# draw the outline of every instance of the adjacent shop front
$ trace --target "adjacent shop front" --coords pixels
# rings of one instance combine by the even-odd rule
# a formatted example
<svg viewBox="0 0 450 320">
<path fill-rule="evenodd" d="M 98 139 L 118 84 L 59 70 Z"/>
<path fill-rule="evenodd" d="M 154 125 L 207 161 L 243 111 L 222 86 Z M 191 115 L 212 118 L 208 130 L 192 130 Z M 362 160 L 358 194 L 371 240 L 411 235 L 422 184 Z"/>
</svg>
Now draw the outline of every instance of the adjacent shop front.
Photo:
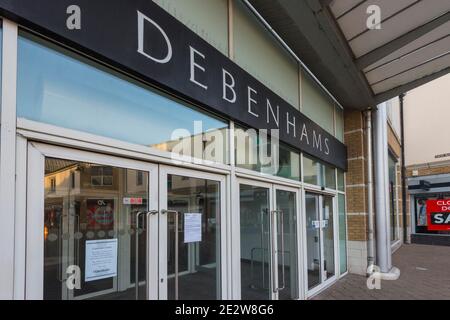
<svg viewBox="0 0 450 320">
<path fill-rule="evenodd" d="M 408 178 L 410 201 L 411 207 L 410 207 L 412 220 L 411 241 L 414 243 L 440 245 L 450 245 L 450 232 L 448 216 L 448 205 L 450 197 L 450 186 L 448 173 L 440 175 L 414 177 Z"/>
<path fill-rule="evenodd" d="M 13 248 L 15 257 L 13 284 L 15 298 L 64 300 L 87 299 L 304 299 L 318 292 L 347 272 L 347 241 L 344 176 L 347 169 L 347 151 L 334 126 L 332 132 L 324 129 L 154 3 L 150 1 L 0 1 L 0 12 L 3 18 L 3 74 L 17 80 L 14 89 L 1 93 L 16 102 L 4 105 L 15 117 L 2 117 L 2 127 L 11 126 L 15 130 L 7 132 L 15 155 L 11 174 L 17 177 L 15 216 L 17 222 Z"/>
</svg>

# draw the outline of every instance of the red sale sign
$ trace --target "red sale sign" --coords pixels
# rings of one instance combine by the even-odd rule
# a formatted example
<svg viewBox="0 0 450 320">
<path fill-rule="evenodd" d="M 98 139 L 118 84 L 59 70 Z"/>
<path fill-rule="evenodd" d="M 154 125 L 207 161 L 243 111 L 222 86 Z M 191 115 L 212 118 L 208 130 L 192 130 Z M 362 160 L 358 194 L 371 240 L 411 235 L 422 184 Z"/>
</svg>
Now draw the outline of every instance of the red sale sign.
<svg viewBox="0 0 450 320">
<path fill-rule="evenodd" d="M 450 198 L 445 200 L 427 200 L 426 204 L 427 208 L 427 212 L 428 228 L 429 231 L 450 231 Z"/>
</svg>

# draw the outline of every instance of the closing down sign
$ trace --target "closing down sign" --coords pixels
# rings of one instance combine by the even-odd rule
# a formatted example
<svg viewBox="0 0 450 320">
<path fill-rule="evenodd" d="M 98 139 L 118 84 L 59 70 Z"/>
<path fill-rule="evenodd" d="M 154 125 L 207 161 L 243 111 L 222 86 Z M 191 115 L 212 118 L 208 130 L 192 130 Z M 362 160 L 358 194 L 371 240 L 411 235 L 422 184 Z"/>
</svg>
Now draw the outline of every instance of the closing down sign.
<svg viewBox="0 0 450 320">
<path fill-rule="evenodd" d="M 445 200 L 427 200 L 427 210 L 428 226 L 428 230 L 433 231 L 450 231 L 450 198 Z"/>
</svg>

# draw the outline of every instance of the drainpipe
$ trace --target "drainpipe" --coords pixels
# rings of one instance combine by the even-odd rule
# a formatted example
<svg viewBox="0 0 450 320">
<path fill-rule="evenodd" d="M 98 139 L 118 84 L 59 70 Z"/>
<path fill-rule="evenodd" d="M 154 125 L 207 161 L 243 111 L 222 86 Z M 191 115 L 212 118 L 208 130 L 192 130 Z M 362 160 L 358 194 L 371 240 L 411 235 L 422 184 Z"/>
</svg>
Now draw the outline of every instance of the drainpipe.
<svg viewBox="0 0 450 320">
<path fill-rule="evenodd" d="M 366 125 L 367 147 L 367 177 L 368 209 L 368 237 L 367 260 L 367 265 L 372 266 L 375 261 L 375 251 L 374 232 L 375 234 L 374 226 L 373 203 L 373 162 L 372 158 L 373 154 L 372 150 L 373 146 L 372 137 L 372 111 L 368 110 L 365 114 Z"/>
<path fill-rule="evenodd" d="M 400 101 L 400 114 L 401 136 L 401 159 L 402 165 L 401 169 L 402 191 L 402 210 L 403 216 L 402 214 L 403 220 L 403 242 L 406 243 L 408 242 L 407 227 L 407 218 L 406 214 L 407 210 L 406 197 L 407 199 L 406 190 L 406 174 L 405 151 L 405 143 L 404 120 L 404 100 L 405 94 L 401 94 L 399 97 Z"/>
<path fill-rule="evenodd" d="M 375 202 L 376 224 L 376 249 L 377 265 L 380 269 L 379 278 L 385 280 L 396 280 L 400 275 L 400 270 L 392 266 L 391 256 L 390 225 L 389 187 L 388 166 L 388 149 L 387 126 L 387 107 L 386 103 L 378 104 L 374 120 L 374 143 L 375 179 Z"/>
</svg>

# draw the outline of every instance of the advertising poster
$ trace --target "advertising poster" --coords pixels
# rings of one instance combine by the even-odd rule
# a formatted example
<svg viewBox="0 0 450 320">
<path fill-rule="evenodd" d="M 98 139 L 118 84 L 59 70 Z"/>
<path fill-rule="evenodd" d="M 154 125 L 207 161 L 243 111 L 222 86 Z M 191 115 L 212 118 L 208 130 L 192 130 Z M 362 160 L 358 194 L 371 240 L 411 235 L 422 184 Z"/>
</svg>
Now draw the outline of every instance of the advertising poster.
<svg viewBox="0 0 450 320">
<path fill-rule="evenodd" d="M 450 198 L 445 200 L 427 200 L 426 205 L 427 211 L 428 225 L 427 227 L 429 231 L 450 231 Z"/>
</svg>

